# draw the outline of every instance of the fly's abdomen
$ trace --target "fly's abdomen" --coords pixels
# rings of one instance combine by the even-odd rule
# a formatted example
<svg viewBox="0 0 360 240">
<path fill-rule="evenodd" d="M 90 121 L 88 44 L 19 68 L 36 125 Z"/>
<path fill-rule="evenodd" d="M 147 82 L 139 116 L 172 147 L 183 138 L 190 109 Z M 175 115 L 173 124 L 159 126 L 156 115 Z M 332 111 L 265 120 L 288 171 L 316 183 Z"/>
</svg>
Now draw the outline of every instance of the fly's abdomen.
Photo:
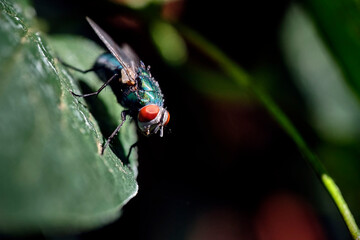
<svg viewBox="0 0 360 240">
<path fill-rule="evenodd" d="M 120 75 L 120 74 L 122 67 L 121 65 L 111 53 L 105 53 L 101 55 L 97 58 L 97 59 L 94 66 L 96 74 L 98 75 L 101 80 L 105 82 L 112 77 L 116 73 Z"/>
<path fill-rule="evenodd" d="M 118 102 L 125 107 L 129 107 L 125 105 L 124 104 L 124 100 L 123 87 L 121 83 L 120 84 L 122 66 L 114 56 L 110 53 L 104 53 L 98 57 L 94 65 L 95 71 L 99 78 L 104 82 L 108 80 L 116 74 L 118 74 L 118 79 L 114 79 L 110 84 L 111 87 L 116 97 Z"/>
</svg>

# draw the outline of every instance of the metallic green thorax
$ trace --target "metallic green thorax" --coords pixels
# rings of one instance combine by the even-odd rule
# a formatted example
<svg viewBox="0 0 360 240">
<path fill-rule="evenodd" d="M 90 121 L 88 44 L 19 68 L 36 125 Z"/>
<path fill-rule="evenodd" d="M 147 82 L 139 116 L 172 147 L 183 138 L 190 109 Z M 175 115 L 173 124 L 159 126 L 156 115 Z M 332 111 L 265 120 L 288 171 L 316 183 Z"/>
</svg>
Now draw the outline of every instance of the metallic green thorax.
<svg viewBox="0 0 360 240">
<path fill-rule="evenodd" d="M 154 79 L 148 71 L 142 68 L 139 68 L 138 76 L 139 80 L 140 86 L 139 94 L 141 97 L 140 101 L 143 106 L 150 104 L 155 104 L 159 106 L 163 106 L 163 102 L 164 102 L 162 93 L 161 92 L 158 82 Z"/>
</svg>

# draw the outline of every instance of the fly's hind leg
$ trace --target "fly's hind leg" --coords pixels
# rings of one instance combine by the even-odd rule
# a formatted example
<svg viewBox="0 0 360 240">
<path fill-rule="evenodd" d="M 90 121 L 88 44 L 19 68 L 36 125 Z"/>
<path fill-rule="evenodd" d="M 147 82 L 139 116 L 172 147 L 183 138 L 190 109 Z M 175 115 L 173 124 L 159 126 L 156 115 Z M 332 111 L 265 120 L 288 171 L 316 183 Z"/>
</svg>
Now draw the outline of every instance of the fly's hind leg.
<svg viewBox="0 0 360 240">
<path fill-rule="evenodd" d="M 95 95 L 97 95 L 108 85 L 109 85 L 112 80 L 117 78 L 119 76 L 118 74 L 114 74 L 111 78 L 106 81 L 97 91 L 91 93 L 85 94 L 79 95 L 81 94 L 76 94 L 72 91 L 70 91 L 73 96 L 80 97 L 87 97 Z"/>
<path fill-rule="evenodd" d="M 114 79 L 119 76 L 118 74 L 114 74 L 111 78 L 104 83 L 97 91 L 91 93 L 85 94 L 77 94 L 72 91 L 70 91 L 73 96 L 78 97 L 87 97 L 97 95 Z M 85 73 L 83 74 L 94 71 L 101 69 L 101 67 L 94 67 L 87 70 L 82 70 L 67 63 L 66 63 L 59 58 L 58 57 L 59 62 L 60 62 L 65 66 L 69 68 L 78 72 Z"/>
</svg>

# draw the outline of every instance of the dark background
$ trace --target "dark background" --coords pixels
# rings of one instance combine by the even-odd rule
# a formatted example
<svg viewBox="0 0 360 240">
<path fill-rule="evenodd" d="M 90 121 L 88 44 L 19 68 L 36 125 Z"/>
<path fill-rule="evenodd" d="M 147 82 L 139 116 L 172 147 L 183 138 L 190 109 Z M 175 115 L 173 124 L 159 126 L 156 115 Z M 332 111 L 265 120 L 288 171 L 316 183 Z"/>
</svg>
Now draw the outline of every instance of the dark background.
<svg viewBox="0 0 360 240">
<path fill-rule="evenodd" d="M 151 65 L 152 73 L 159 82 L 165 97 L 165 103 L 171 115 L 169 130 L 161 140 L 158 136 L 148 138 L 139 135 L 139 194 L 124 207 L 122 216 L 115 222 L 101 228 L 74 236 L 59 236 L 59 238 L 92 239 L 293 239 L 350 239 L 349 235 L 330 198 L 320 184 L 312 170 L 303 159 L 293 142 L 274 121 L 263 106 L 246 93 L 234 98 L 221 97 L 205 93 L 192 83 L 198 80 L 191 73 L 191 68 L 199 68 L 222 75 L 218 66 L 195 47 L 188 43 L 188 60 L 180 66 L 169 66 L 160 56 L 149 35 L 148 24 L 153 19 L 162 18 L 177 24 L 184 24 L 199 32 L 250 73 L 254 75 L 263 74 L 270 76 L 263 84 L 300 131 L 312 148 L 316 148 L 319 139 L 305 119 L 307 112 L 302 98 L 293 84 L 279 47 L 279 30 L 290 1 L 180 1 L 164 4 L 152 4 L 140 9 L 131 9 L 126 4 L 104 1 L 57 1 L 34 0 L 34 6 L 47 34 L 67 33 L 83 35 L 100 43 L 85 20 L 88 15 L 119 43 L 125 42 L 131 45 L 145 63 Z"/>
</svg>

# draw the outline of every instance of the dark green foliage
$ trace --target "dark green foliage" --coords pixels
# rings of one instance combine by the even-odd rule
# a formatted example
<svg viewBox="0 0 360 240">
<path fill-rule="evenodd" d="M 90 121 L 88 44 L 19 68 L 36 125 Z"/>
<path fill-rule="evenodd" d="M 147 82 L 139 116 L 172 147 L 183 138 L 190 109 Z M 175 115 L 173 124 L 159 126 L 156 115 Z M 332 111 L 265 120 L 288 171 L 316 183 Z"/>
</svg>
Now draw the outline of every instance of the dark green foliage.
<svg viewBox="0 0 360 240">
<path fill-rule="evenodd" d="M 55 53 L 42 35 L 31 27 L 31 7 L 1 0 L 0 5 L 0 147 L 0 231 L 5 233 L 26 232 L 80 231 L 102 225 L 111 221 L 119 216 L 121 207 L 137 193 L 135 158 L 131 159 L 132 167 L 124 164 L 108 147 L 104 156 L 100 156 L 99 151 L 104 139 L 102 130 L 87 106 L 85 101 L 74 98 L 68 91 L 72 90 L 81 91 L 76 88 L 77 82 L 61 64 L 54 58 Z M 52 40 L 55 51 L 64 54 L 64 60 L 72 61 L 80 67 L 90 64 L 102 50 L 94 44 L 81 38 L 59 37 Z M 106 94 L 98 100 L 103 103 L 108 114 L 115 123 L 120 116 L 121 109 L 113 96 Z M 120 135 L 122 148 L 125 156 L 130 145 L 136 141 L 136 132 L 133 124 L 124 128 Z M 93 74 L 82 78 L 90 81 L 97 81 Z M 84 51 L 80 46 L 88 49 Z"/>
</svg>

